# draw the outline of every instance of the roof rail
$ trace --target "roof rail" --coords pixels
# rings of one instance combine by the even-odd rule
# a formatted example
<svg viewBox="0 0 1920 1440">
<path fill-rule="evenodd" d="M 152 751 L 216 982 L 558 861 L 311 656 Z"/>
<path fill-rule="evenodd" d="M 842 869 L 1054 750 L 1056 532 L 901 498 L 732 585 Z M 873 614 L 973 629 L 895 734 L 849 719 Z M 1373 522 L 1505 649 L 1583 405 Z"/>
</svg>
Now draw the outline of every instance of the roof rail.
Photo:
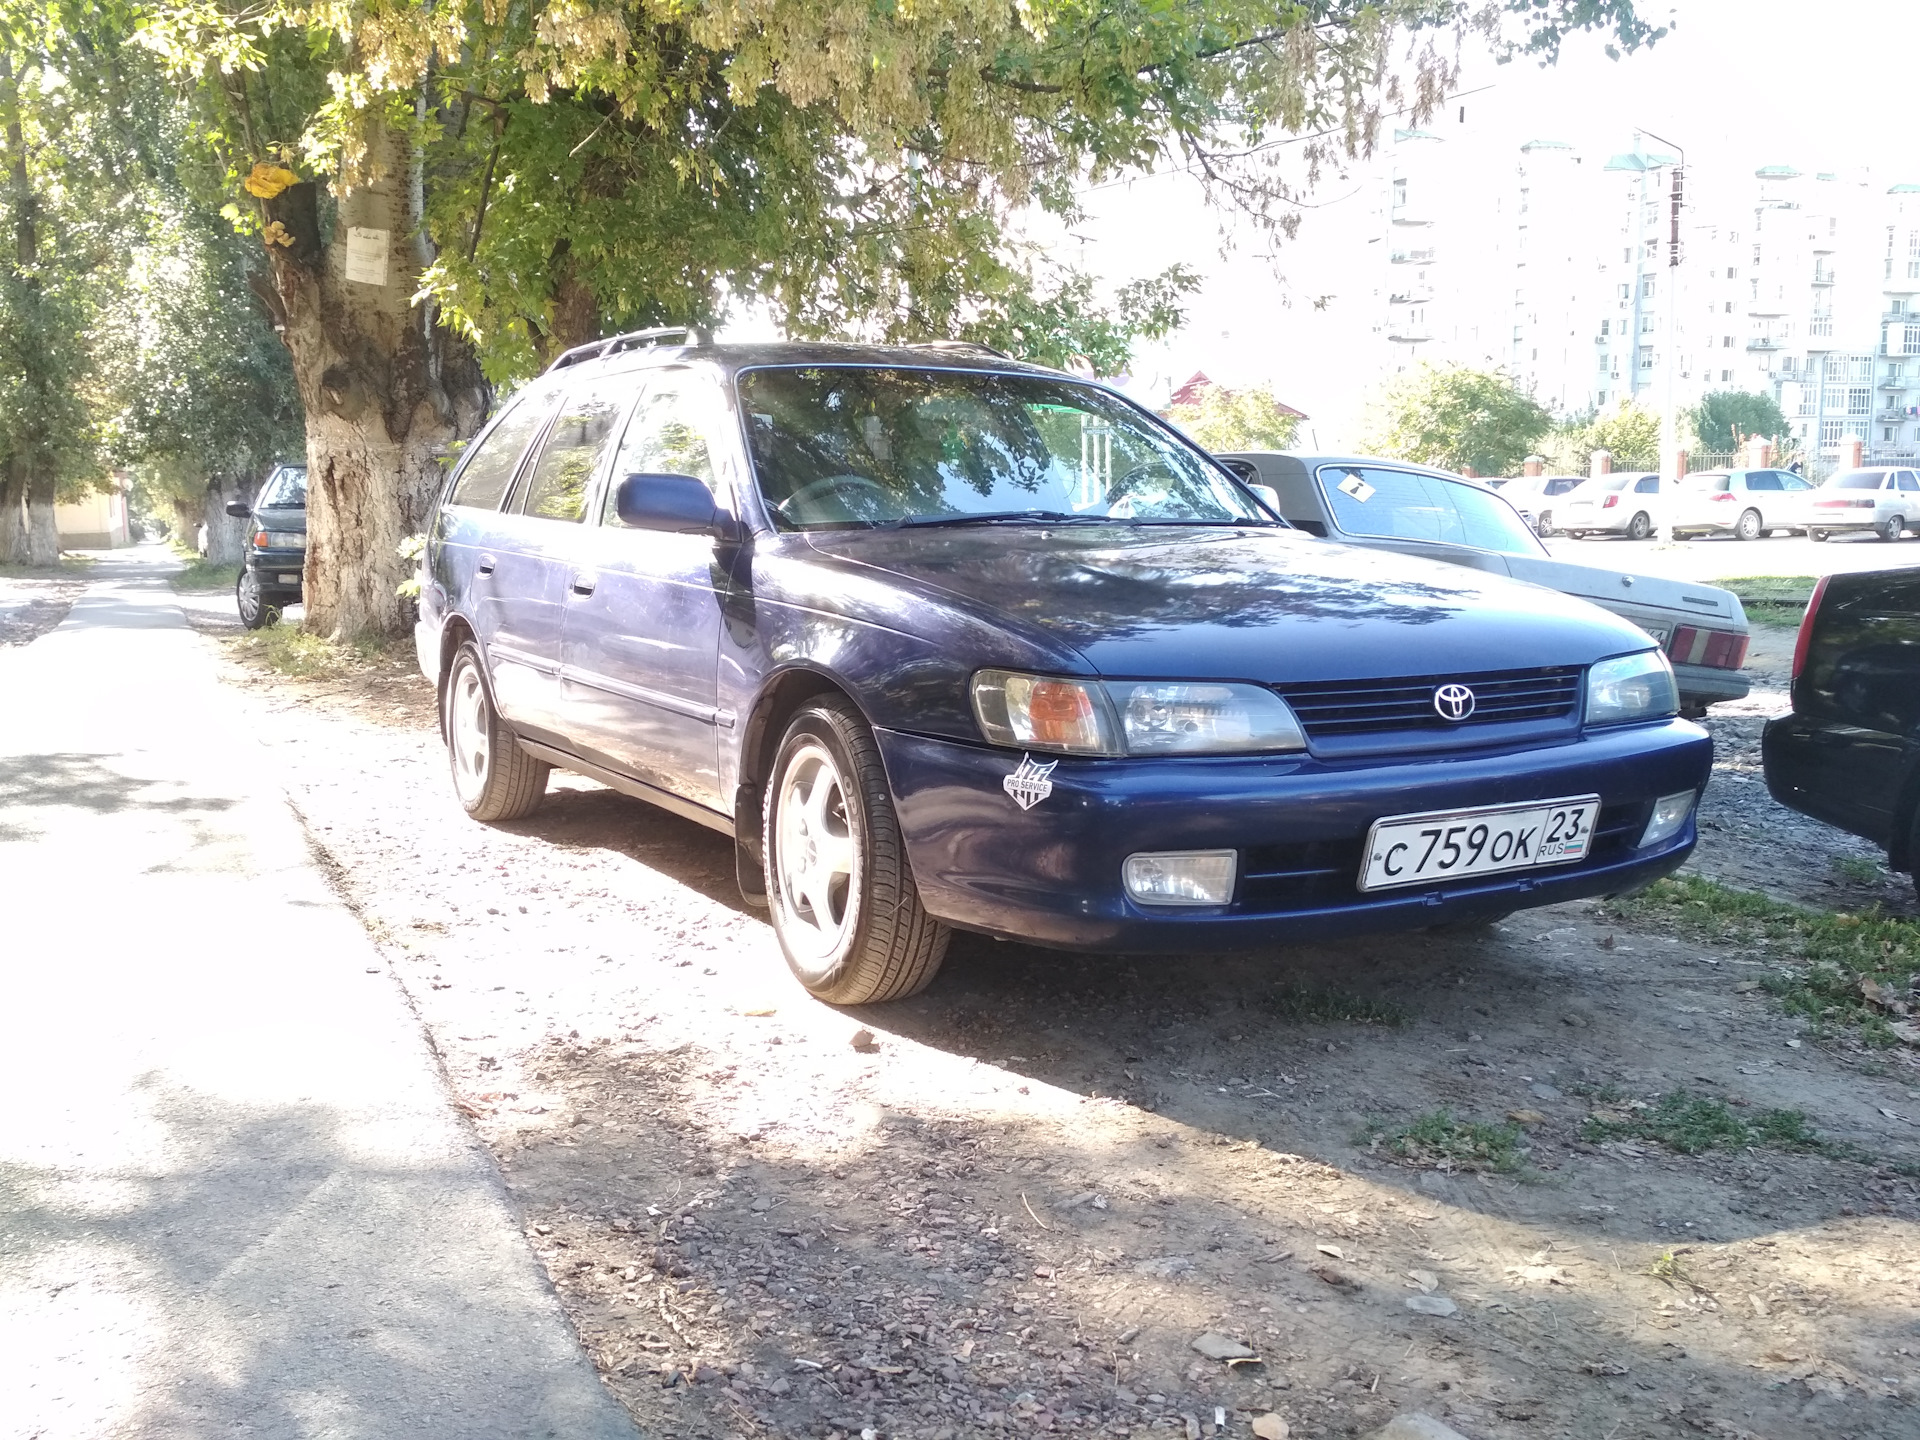
<svg viewBox="0 0 1920 1440">
<path fill-rule="evenodd" d="M 668 337 L 680 337 L 688 344 L 702 344 L 700 333 L 689 326 L 661 326 L 630 332 L 598 340 L 568 349 L 552 362 L 545 373 L 550 373 L 591 360 L 657 344 Z"/>
<path fill-rule="evenodd" d="M 982 343 L 969 341 L 947 339 L 912 343 L 905 348 L 981 353 L 1003 359 L 1013 358 L 1005 352 Z"/>
</svg>

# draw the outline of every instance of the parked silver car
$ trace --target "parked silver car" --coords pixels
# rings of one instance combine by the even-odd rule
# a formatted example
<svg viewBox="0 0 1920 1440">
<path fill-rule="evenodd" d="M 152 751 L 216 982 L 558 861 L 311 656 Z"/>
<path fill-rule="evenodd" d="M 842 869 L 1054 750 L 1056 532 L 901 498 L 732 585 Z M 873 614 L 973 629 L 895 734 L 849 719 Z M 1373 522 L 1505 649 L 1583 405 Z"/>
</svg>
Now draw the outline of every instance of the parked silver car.
<svg viewBox="0 0 1920 1440">
<path fill-rule="evenodd" d="M 1739 597 L 1718 587 L 1574 564 L 1552 558 L 1503 493 L 1452 473 L 1400 461 L 1281 452 L 1242 452 L 1216 456 L 1265 498 L 1285 520 L 1313 534 L 1352 545 L 1390 550 L 1504 574 L 1594 602 L 1636 624 L 1661 643 L 1673 664 L 1684 708 L 1697 717 L 1709 704 L 1745 697 L 1751 686 L 1743 671 L 1750 631 Z"/>
<path fill-rule="evenodd" d="M 1620 472 L 1596 477 L 1567 496 L 1558 527 L 1571 538 L 1586 538 L 1601 534 L 1622 534 L 1633 540 L 1647 540 L 1669 520 L 1674 488 L 1657 472 Z"/>
<path fill-rule="evenodd" d="M 1825 540 L 1832 534 L 1873 530 L 1885 541 L 1898 540 L 1905 531 L 1920 531 L 1920 474 L 1910 467 L 1872 467 L 1843 472 L 1830 478 L 1810 498 L 1808 509 L 1809 536 L 1816 541 Z"/>
<path fill-rule="evenodd" d="M 1776 530 L 1795 531 L 1807 529 L 1807 504 L 1813 488 L 1808 481 L 1790 471 L 1775 469 L 1740 469 L 1695 472 L 1682 477 L 1672 510 L 1671 531 L 1674 540 L 1727 532 L 1739 541 L 1757 540 Z"/>
</svg>

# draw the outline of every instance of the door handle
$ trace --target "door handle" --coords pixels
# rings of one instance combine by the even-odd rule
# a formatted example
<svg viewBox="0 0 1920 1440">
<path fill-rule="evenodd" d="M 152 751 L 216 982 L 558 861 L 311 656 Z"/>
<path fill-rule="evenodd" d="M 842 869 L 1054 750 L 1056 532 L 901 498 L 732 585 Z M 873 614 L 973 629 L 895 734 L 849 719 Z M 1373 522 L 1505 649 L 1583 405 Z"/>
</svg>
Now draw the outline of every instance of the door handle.
<svg viewBox="0 0 1920 1440">
<path fill-rule="evenodd" d="M 574 575 L 571 586 L 573 593 L 583 596 L 591 596 L 597 584 L 597 576 L 591 572 L 579 572 Z"/>
<path fill-rule="evenodd" d="M 490 554 L 483 554 L 478 558 L 477 570 L 480 575 L 489 575 L 494 572 L 497 562 L 496 557 Z"/>
</svg>

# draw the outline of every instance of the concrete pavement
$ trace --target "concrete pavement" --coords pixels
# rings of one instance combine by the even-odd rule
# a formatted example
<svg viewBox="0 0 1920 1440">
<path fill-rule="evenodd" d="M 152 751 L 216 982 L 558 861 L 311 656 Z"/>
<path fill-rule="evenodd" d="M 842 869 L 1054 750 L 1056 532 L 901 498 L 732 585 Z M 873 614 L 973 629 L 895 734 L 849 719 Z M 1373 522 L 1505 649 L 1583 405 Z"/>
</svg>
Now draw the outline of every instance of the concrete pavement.
<svg viewBox="0 0 1920 1440">
<path fill-rule="evenodd" d="M 202 640 L 190 633 L 153 557 L 108 559 L 64 625 L 28 647 L 0 653 L 0 1215 L 0 1438 L 66 1440 L 70 1437 L 555 1437 L 632 1440 L 637 1432 L 594 1374 L 523 1240 L 490 1158 L 457 1119 L 420 1027 L 359 925 L 327 889 L 256 742 L 237 728 Z"/>
</svg>

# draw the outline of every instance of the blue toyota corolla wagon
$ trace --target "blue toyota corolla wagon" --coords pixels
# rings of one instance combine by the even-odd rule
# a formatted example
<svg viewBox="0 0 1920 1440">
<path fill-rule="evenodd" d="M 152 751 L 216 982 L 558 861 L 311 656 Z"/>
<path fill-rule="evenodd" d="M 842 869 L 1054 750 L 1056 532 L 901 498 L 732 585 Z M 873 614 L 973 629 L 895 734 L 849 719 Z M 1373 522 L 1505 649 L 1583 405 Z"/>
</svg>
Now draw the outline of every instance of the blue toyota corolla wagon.
<svg viewBox="0 0 1920 1440">
<path fill-rule="evenodd" d="M 1475 919 L 1639 886 L 1676 868 L 1695 844 L 1693 813 L 1712 754 L 1705 732 L 1680 718 L 1669 664 L 1647 633 L 1590 604 L 1505 578 L 1319 540 L 1278 522 L 1240 482 L 1176 432 L 1111 390 L 966 346 L 706 345 L 681 332 L 641 332 L 574 350 L 509 401 L 448 477 L 424 555 L 418 662 L 437 688 L 458 799 L 480 821 L 525 817 L 540 802 L 550 767 L 567 768 L 734 837 L 741 890 L 767 908 L 787 959 L 810 992 L 839 1004 L 897 999 L 931 981 L 953 927 L 1063 948 L 1125 952 L 1215 951 Z"/>
</svg>

